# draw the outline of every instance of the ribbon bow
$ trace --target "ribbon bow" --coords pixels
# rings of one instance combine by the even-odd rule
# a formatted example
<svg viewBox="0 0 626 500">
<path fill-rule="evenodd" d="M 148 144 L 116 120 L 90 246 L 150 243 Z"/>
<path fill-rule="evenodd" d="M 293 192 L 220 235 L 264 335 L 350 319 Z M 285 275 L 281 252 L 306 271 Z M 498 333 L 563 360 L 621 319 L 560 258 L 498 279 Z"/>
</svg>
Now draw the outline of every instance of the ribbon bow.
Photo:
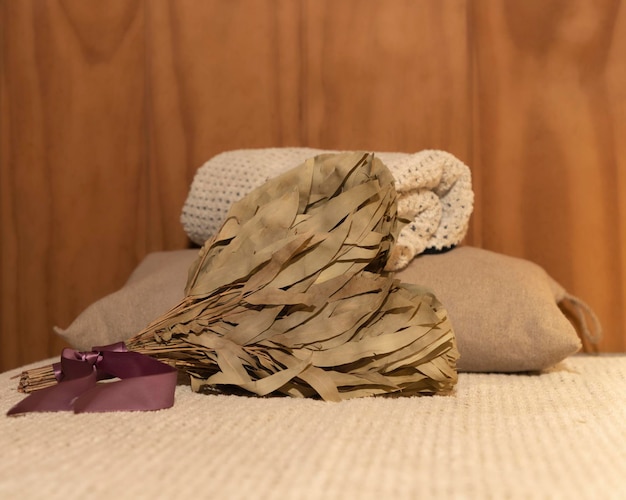
<svg viewBox="0 0 626 500">
<path fill-rule="evenodd" d="M 168 408 L 173 405 L 177 376 L 176 369 L 145 355 L 127 350 L 125 343 L 121 342 L 112 345 L 93 347 L 91 352 L 82 352 L 67 348 L 63 350 L 60 362 L 53 365 L 56 377 L 59 382 L 54 386 L 40 390 L 31 394 L 8 411 L 7 415 L 16 415 L 30 412 L 67 411 L 72 410 L 76 413 L 118 411 L 144 411 Z M 97 381 L 111 378 L 117 378 L 121 380 L 98 385 Z"/>
</svg>

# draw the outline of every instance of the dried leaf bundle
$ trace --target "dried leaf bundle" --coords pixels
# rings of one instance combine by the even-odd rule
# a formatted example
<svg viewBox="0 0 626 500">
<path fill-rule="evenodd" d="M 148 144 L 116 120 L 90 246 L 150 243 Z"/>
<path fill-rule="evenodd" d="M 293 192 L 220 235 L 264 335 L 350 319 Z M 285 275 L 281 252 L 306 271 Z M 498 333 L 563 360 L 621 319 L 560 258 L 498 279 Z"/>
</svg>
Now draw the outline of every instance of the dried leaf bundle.
<svg viewBox="0 0 626 500">
<path fill-rule="evenodd" d="M 237 388 L 259 395 L 280 393 L 301 397 L 319 396 L 330 401 L 380 394 L 429 394 L 448 391 L 456 384 L 456 341 L 444 308 L 430 292 L 417 286 L 402 284 L 382 271 L 402 223 L 396 216 L 396 193 L 391 175 L 381 161 L 367 153 L 345 153 L 318 156 L 271 180 L 233 205 L 219 232 L 205 244 L 190 271 L 184 301 L 127 342 L 128 348 L 169 362 L 190 373 L 193 389 L 199 391 L 208 386 L 225 390 Z"/>
</svg>

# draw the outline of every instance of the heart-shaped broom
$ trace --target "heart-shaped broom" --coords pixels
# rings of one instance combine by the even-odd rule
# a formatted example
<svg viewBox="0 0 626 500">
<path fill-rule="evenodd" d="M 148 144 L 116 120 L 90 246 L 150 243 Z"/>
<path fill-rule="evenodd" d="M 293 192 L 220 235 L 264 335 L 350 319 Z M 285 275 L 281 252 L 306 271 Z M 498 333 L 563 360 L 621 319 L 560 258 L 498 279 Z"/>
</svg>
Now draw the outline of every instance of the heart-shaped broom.
<svg viewBox="0 0 626 500">
<path fill-rule="evenodd" d="M 191 268 L 183 301 L 126 342 L 127 349 L 157 358 L 189 374 L 195 391 L 242 392 L 263 395 L 278 393 L 299 397 L 318 397 L 332 401 L 364 396 L 388 394 L 402 395 L 431 394 L 451 391 L 457 379 L 455 366 L 458 355 L 455 338 L 445 310 L 430 291 L 418 286 L 403 284 L 382 270 L 403 222 L 396 217 L 396 192 L 391 174 L 381 161 L 367 153 L 343 153 L 316 156 L 298 167 L 268 181 L 233 205 L 219 232 L 205 244 Z M 25 372 L 21 385 L 26 391 L 53 382 L 50 372 Z"/>
</svg>

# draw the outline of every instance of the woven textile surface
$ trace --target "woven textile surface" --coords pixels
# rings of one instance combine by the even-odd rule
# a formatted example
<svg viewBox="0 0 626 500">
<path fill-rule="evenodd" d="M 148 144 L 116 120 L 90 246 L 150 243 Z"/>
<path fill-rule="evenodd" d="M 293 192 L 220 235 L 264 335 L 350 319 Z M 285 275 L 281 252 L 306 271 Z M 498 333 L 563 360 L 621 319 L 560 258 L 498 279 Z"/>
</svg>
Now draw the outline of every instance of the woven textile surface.
<svg viewBox="0 0 626 500">
<path fill-rule="evenodd" d="M 400 234 L 396 247 L 390 258 L 388 268 L 395 270 L 405 267 L 412 258 L 428 249 L 440 250 L 459 244 L 465 236 L 473 207 L 473 195 L 470 170 L 464 163 L 448 152 L 436 150 L 424 150 L 414 154 L 384 152 L 375 154 L 390 170 L 394 178 L 398 195 L 398 214 L 409 222 Z M 333 151 L 306 148 L 266 148 L 227 151 L 212 158 L 199 168 L 195 175 L 182 211 L 181 221 L 186 232 L 193 242 L 201 245 L 218 230 L 232 204 L 269 179 L 301 164 L 307 159 L 323 153 L 337 153 Z"/>
<path fill-rule="evenodd" d="M 178 386 L 175 407 L 157 412 L 86 414 L 52 413 L 0 418 L 0 498 L 266 498 L 270 499 L 433 498 L 626 498 L 626 355 L 584 356 L 573 356 L 544 375 L 460 374 L 456 394 L 448 396 L 388 399 L 368 398 L 339 403 L 281 398 L 268 399 L 194 394 L 187 386 Z M 19 369 L 0 375 L 0 403 L 3 413 L 23 396 L 15 391 Z"/>
</svg>

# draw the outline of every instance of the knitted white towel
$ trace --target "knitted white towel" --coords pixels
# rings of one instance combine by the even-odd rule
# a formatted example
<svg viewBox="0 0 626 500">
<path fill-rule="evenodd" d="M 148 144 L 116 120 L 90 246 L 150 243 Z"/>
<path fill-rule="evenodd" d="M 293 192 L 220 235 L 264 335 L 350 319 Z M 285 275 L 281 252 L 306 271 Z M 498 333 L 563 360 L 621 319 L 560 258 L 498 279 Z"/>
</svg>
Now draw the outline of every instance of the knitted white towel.
<svg viewBox="0 0 626 500">
<path fill-rule="evenodd" d="M 427 250 L 441 250 L 459 244 L 466 234 L 473 207 L 474 195 L 472 189 L 470 168 L 450 153 L 436 150 L 425 150 L 414 154 L 398 153 L 375 153 L 390 170 L 396 182 L 396 188 L 399 194 L 398 211 L 399 216 L 410 221 L 402 230 L 387 266 L 389 270 L 397 270 L 406 266 L 413 257 Z M 189 194 L 183 208 L 181 221 L 186 232 L 192 241 L 201 245 L 219 229 L 231 205 L 267 180 L 319 154 L 338 152 L 308 148 L 267 148 L 228 151 L 215 156 L 198 169 L 192 182 Z"/>
</svg>

